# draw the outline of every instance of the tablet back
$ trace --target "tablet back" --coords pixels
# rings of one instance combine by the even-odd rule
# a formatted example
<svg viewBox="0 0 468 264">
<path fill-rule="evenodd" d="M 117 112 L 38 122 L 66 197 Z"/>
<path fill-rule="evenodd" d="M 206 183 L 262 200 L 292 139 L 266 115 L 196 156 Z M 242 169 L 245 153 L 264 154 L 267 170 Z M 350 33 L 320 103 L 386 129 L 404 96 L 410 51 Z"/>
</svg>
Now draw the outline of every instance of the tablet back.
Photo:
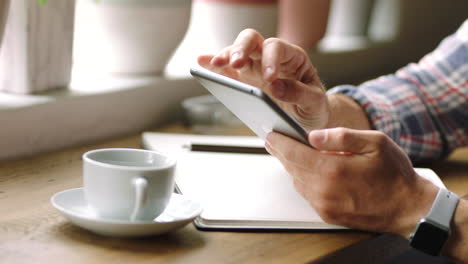
<svg viewBox="0 0 468 264">
<path fill-rule="evenodd" d="M 304 144 L 308 144 L 307 137 L 307 132 L 293 119 L 288 115 L 267 95 L 259 89 L 252 86 L 227 77 L 202 68 L 192 68 L 191 73 L 201 84 L 257 135 L 264 140 L 270 131 L 275 131 L 296 139 Z"/>
</svg>

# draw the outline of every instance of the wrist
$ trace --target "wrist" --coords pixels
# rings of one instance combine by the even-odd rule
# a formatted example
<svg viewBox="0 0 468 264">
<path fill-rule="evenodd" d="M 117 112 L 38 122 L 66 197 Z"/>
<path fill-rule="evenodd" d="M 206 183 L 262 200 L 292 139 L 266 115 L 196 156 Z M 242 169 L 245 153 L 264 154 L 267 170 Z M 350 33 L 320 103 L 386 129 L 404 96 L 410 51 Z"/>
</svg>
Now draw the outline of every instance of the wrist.
<svg viewBox="0 0 468 264">
<path fill-rule="evenodd" d="M 416 176 L 416 183 L 414 184 L 415 188 L 410 190 L 410 194 L 407 200 L 406 206 L 402 207 L 401 214 L 398 218 L 396 228 L 393 232 L 402 236 L 402 237 L 409 238 L 410 235 L 415 229 L 420 220 L 426 216 L 429 212 L 434 202 L 436 197 L 439 190 L 439 187 L 438 187 L 428 180 L 417 175 Z"/>
<path fill-rule="evenodd" d="M 327 128 L 341 127 L 345 127 L 355 129 L 367 130 L 372 129 L 369 121 L 367 116 L 365 112 L 359 104 L 351 98 L 345 95 L 341 94 L 328 94 L 327 97 L 329 109 L 328 121 L 326 127 Z"/>
<path fill-rule="evenodd" d="M 460 199 L 459 203 L 454 214 L 451 224 L 451 233 L 443 251 L 443 254 L 453 259 L 463 263 L 468 262 L 468 200 Z"/>
</svg>

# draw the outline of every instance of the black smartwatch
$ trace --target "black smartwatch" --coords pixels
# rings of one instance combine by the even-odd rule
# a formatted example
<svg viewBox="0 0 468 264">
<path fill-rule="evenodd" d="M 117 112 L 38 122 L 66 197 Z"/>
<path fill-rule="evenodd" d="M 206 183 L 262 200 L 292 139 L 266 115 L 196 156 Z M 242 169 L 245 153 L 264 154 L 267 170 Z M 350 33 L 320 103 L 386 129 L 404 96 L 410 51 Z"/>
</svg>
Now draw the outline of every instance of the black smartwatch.
<svg viewBox="0 0 468 264">
<path fill-rule="evenodd" d="M 440 255 L 444 245 L 450 234 L 450 224 L 455 210 L 459 201 L 459 197 L 455 194 L 441 187 L 430 210 L 428 215 L 420 220 L 414 231 L 410 236 L 410 245 L 414 248 L 430 255 L 436 256 Z"/>
</svg>

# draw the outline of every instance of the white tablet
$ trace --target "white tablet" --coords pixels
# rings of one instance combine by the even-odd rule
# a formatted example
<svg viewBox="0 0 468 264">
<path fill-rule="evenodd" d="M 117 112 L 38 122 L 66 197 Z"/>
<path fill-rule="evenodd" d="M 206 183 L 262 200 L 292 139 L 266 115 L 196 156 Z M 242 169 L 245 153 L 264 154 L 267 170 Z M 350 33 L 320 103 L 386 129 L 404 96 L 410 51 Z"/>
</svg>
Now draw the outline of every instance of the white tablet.
<svg viewBox="0 0 468 264">
<path fill-rule="evenodd" d="M 257 135 L 264 140 L 270 131 L 275 131 L 293 138 L 309 146 L 307 138 L 307 132 L 304 128 L 285 112 L 266 94 L 258 88 L 233 79 L 200 67 L 196 68 L 191 68 L 190 72 L 201 84 Z"/>
</svg>

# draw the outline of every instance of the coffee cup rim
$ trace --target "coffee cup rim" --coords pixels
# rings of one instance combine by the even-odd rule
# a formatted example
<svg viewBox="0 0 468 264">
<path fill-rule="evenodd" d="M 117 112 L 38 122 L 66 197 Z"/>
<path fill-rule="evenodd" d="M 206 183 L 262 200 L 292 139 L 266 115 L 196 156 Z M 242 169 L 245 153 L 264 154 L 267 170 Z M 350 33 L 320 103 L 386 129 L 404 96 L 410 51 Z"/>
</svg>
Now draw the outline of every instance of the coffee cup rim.
<svg viewBox="0 0 468 264">
<path fill-rule="evenodd" d="M 176 160 L 171 156 L 158 151 L 149 150 L 132 148 L 103 148 L 101 149 L 96 149 L 85 152 L 82 156 L 83 161 L 89 162 L 89 163 L 100 166 L 110 168 L 124 168 L 128 170 L 152 170 L 157 169 L 162 170 L 170 168 L 176 166 Z M 103 162 L 95 160 L 89 157 L 92 153 L 104 152 L 106 151 L 127 151 L 144 152 L 164 156 L 167 160 L 167 164 L 163 166 L 132 166 L 113 164 Z"/>
</svg>

